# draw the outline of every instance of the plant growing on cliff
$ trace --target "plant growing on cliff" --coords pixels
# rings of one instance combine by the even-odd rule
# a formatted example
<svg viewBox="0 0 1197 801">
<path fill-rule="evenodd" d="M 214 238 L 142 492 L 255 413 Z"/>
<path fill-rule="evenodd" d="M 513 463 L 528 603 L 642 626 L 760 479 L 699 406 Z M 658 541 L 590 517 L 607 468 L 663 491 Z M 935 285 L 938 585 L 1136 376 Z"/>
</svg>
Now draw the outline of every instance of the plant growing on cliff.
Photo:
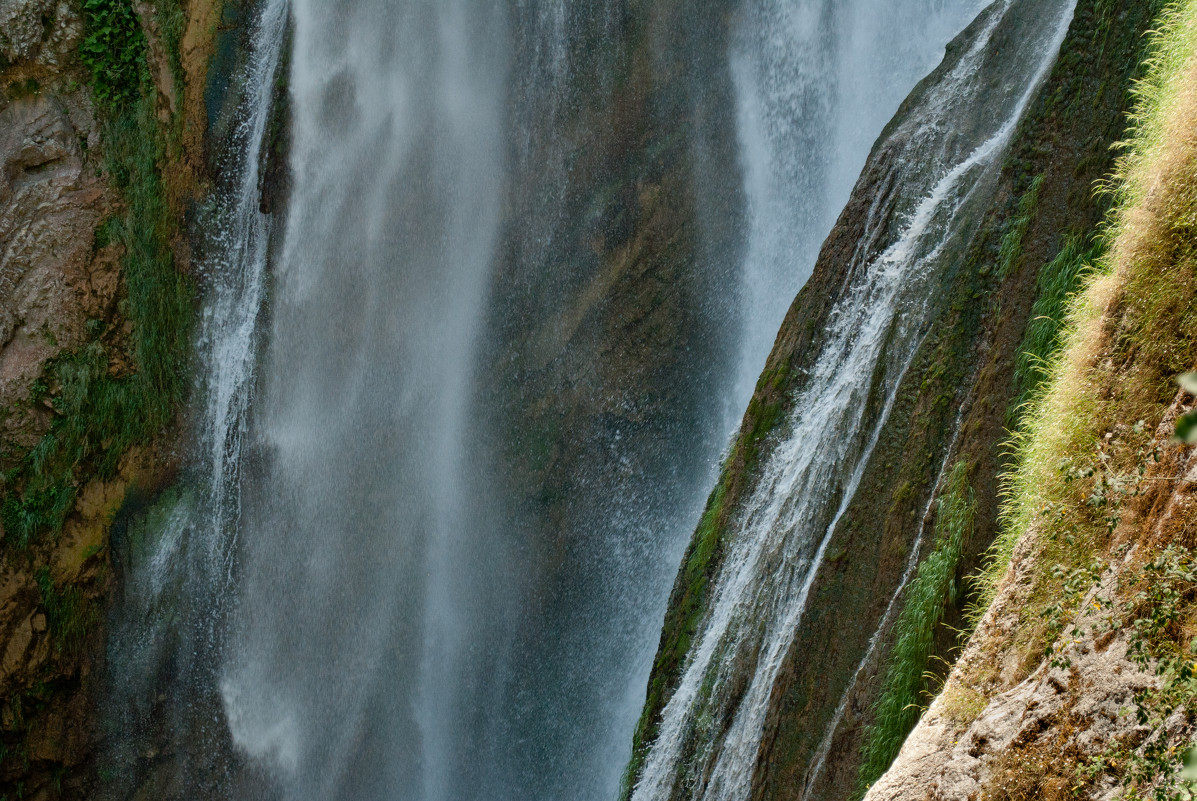
<svg viewBox="0 0 1197 801">
<path fill-rule="evenodd" d="M 1121 784 L 1127 801 L 1162 801 L 1194 797 L 1193 750 L 1177 739 L 1170 723 L 1179 714 L 1190 724 L 1197 711 L 1191 711 L 1197 698 L 1197 639 L 1187 642 L 1197 599 L 1197 564 L 1188 548 L 1170 545 L 1122 577 L 1119 602 L 1096 594 L 1092 607 L 1111 610 L 1105 620 L 1089 627 L 1075 623 L 1076 638 L 1083 636 L 1085 627 L 1100 635 L 1102 628 L 1129 631 L 1127 659 L 1158 679 L 1134 693 L 1132 712 L 1140 729 L 1114 743 L 1103 752 L 1080 760 L 1076 767 L 1078 787 L 1091 786 L 1099 776 L 1110 776 Z M 1099 586 L 1099 577 L 1091 576 L 1080 593 Z"/>
<path fill-rule="evenodd" d="M 1047 369 L 1059 351 L 1064 322 L 1069 304 L 1100 253 L 1099 243 L 1087 244 L 1082 237 L 1069 237 L 1058 255 L 1041 269 L 1037 280 L 1036 295 L 1027 329 L 1016 357 L 1014 380 L 1017 395 L 1012 408 L 1011 423 L 1026 409 L 1028 401 L 1035 395 L 1047 373 Z"/>
<path fill-rule="evenodd" d="M 926 697 L 926 687 L 936 631 L 942 622 L 946 606 L 955 600 L 958 589 L 956 575 L 963 547 L 972 530 L 976 507 L 975 497 L 969 482 L 969 465 L 959 461 L 949 473 L 942 492 L 936 516 L 934 550 L 920 565 L 907 590 L 906 602 L 895 626 L 896 636 L 875 710 L 875 720 L 865 733 L 857 796 L 862 798 L 869 786 L 886 771 L 921 715 Z"/>
<path fill-rule="evenodd" d="M 97 101 L 106 106 L 119 107 L 135 102 L 140 94 L 145 65 L 146 41 L 138 19 L 129 0 L 84 0 L 82 7 L 85 30 L 84 38 L 79 48 L 80 58 L 91 73 L 93 92 Z"/>
<path fill-rule="evenodd" d="M 1000 243 L 997 265 L 997 273 L 999 280 L 1004 280 L 1016 265 L 1021 254 L 1023 242 L 1038 205 L 1039 196 L 1044 179 L 1044 175 L 1038 175 L 1031 181 L 1030 185 L 1019 200 L 1015 214 L 1008 222 Z"/>
<path fill-rule="evenodd" d="M 124 214 L 104 221 L 96 236 L 122 244 L 123 315 L 133 327 L 129 341 L 102 323 L 87 326 L 91 341 L 48 362 L 41 384 L 54 390 L 45 396 L 55 413 L 49 432 L 3 477 L 4 497 L 0 507 L 5 542 L 24 547 L 42 533 L 60 531 L 74 504 L 78 484 L 84 476 L 112 477 L 130 447 L 146 442 L 169 423 L 185 391 L 193 307 L 192 281 L 175 266 L 171 245 L 177 234 L 177 214 L 168 203 L 159 167 L 164 160 L 166 142 L 156 115 L 156 92 L 149 81 L 144 36 L 127 0 L 87 0 L 85 10 L 92 50 L 83 45 L 82 57 L 93 66 L 93 88 L 101 106 L 104 164 L 124 202 Z M 98 52 L 107 41 L 120 52 Z"/>
<path fill-rule="evenodd" d="M 41 598 L 41 603 L 46 615 L 48 631 L 58 652 L 76 658 L 83 648 L 87 633 L 96 618 L 96 612 L 79 588 L 72 586 L 58 587 L 50 576 L 48 568 L 43 567 L 36 572 L 35 579 Z"/>
</svg>

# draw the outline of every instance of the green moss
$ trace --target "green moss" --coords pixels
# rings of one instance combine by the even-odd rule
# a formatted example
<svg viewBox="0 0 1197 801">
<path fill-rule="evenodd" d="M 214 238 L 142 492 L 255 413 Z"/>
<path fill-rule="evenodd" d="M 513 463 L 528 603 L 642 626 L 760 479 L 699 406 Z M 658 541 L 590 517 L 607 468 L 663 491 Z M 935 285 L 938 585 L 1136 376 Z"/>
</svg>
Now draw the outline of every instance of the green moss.
<svg viewBox="0 0 1197 801">
<path fill-rule="evenodd" d="M 863 797 L 868 787 L 886 771 L 921 715 L 926 696 L 926 678 L 934 648 L 934 636 L 948 605 L 955 602 L 958 590 L 956 575 L 964 545 L 972 529 L 977 504 L 969 481 L 969 467 L 961 461 L 949 473 L 937 510 L 935 547 L 922 563 L 907 589 L 905 605 L 895 625 L 895 641 L 889 655 L 880 694 L 874 707 L 875 721 L 867 730 L 863 745 L 857 797 Z"/>
<path fill-rule="evenodd" d="M 14 101 L 24 97 L 38 95 L 41 90 L 40 82 L 33 78 L 30 78 L 23 81 L 18 81 L 9 85 L 6 90 L 6 95 L 10 101 Z"/>
</svg>

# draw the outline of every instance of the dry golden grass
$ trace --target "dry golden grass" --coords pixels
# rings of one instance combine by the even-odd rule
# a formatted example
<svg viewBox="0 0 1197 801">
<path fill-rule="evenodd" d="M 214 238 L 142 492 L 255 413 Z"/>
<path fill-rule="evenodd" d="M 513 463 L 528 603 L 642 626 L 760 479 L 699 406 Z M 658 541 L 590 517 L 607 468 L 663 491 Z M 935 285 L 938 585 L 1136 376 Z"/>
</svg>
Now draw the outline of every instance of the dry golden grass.
<svg viewBox="0 0 1197 801">
<path fill-rule="evenodd" d="M 1175 396 L 1175 376 L 1197 365 L 1197 0 L 1186 0 L 1167 9 L 1154 35 L 1146 76 L 1136 87 L 1136 108 L 1115 174 L 1103 188 L 1116 202 L 1104 229 L 1107 251 L 1068 312 L 1063 346 L 1032 405 L 1024 430 L 1012 442 L 1017 467 L 1005 479 L 1002 529 L 982 578 L 978 616 L 995 600 L 1019 539 L 1030 537 L 1032 588 L 1009 641 L 992 643 L 993 651 L 1023 650 L 1027 670 L 1040 661 L 1048 634 L 1044 612 L 1059 597 L 1061 582 L 1053 567 L 1078 568 L 1106 550 L 1110 541 L 1112 507 L 1093 503 L 1094 479 L 1077 477 L 1076 470 L 1095 465 L 1107 475 L 1134 474 L 1144 459 L 1144 448 Z"/>
</svg>

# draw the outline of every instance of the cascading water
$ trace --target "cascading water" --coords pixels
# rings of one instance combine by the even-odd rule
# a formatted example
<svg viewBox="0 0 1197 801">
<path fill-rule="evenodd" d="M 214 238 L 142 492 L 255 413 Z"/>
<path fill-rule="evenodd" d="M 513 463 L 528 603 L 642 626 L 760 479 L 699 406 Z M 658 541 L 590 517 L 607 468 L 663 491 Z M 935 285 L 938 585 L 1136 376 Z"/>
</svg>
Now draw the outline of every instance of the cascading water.
<svg viewBox="0 0 1197 801">
<path fill-rule="evenodd" d="M 903 186 L 905 197 L 921 198 L 912 208 L 898 209 L 901 224 L 888 231 L 894 217 L 877 213 L 879 194 L 865 234 L 847 271 L 849 285 L 833 312 L 823 348 L 794 404 L 795 414 L 739 516 L 701 631 L 696 635 L 680 683 L 663 711 L 659 729 L 632 797 L 641 801 L 687 798 L 739 801 L 749 796 L 772 689 L 792 638 L 804 615 L 806 600 L 830 538 L 855 492 L 909 363 L 926 333 L 936 278 L 948 268 L 949 243 L 967 234 L 971 200 L 987 197 L 1012 134 L 1056 55 L 1071 21 L 1075 0 L 1036 4 L 1023 0 L 999 0 L 972 26 L 971 45 L 908 117 L 903 151 L 893 159 L 888 184 Z M 992 38 L 1001 34 L 1016 7 L 1022 24 L 1016 41 L 1026 54 L 995 84 L 982 67 Z M 966 131 L 942 125 L 944 119 L 965 119 L 955 111 L 965 105 L 987 109 L 981 123 Z"/>
<path fill-rule="evenodd" d="M 199 387 L 190 469 L 175 493 L 170 493 L 144 521 L 125 528 L 124 542 L 115 550 L 124 555 L 122 597 L 112 623 L 108 661 L 117 668 L 105 702 L 109 763 L 120 766 L 101 796 L 119 798 L 134 793 L 143 776 L 126 768 L 140 757 L 161 750 L 194 752 L 194 758 L 180 760 L 165 784 L 151 784 L 160 792 L 191 786 L 226 787 L 230 777 L 220 758 L 227 737 L 211 689 L 223 652 L 229 599 L 234 587 L 232 565 L 241 516 L 241 482 L 261 330 L 259 323 L 266 291 L 271 218 L 260 210 L 263 153 L 287 22 L 287 0 L 271 0 L 262 9 L 252 34 L 257 44 L 242 72 L 243 94 L 221 167 L 235 181 L 221 188 L 205 216 L 210 226 L 208 250 L 198 269 L 208 289 L 197 344 Z"/>
<path fill-rule="evenodd" d="M 698 514 L 732 407 L 739 411 L 789 301 L 802 283 L 872 141 L 899 101 L 981 2 L 744 2 L 727 33 L 728 3 L 656 3 L 634 11 L 618 3 L 437 0 L 263 0 L 227 173 L 240 177 L 216 209 L 216 243 L 207 264 L 194 475 L 130 565 L 110 656 L 135 717 L 167 718 L 179 782 L 217 798 L 358 799 L 608 799 L 616 792 L 676 562 Z M 866 442 L 846 404 L 869 390 L 864 361 L 830 376 L 811 402 L 847 443 L 787 472 L 775 461 L 774 501 L 759 497 L 755 530 L 845 497 Z M 860 290 L 860 319 L 841 315 L 842 345 L 887 330 L 884 386 L 890 387 L 920 326 L 915 313 L 894 327 L 891 307 L 923 302 L 908 259 L 895 252 L 878 285 Z M 268 276 L 270 217 L 259 212 L 261 154 L 288 18 L 292 30 L 290 196 Z M 714 767 L 720 786 L 739 786 L 760 720 L 748 715 Z M 793 612 L 775 579 L 760 580 L 773 628 L 754 645 L 776 652 Z M 674 350 L 670 367 L 644 379 L 619 373 L 633 348 Z M 950 181 L 919 225 L 941 232 L 960 198 Z M 663 735 L 649 765 L 661 789 L 678 766 Z M 743 584 L 779 552 L 741 553 Z M 687 266 L 637 284 L 636 272 L 671 259 Z M 935 138 L 939 165 L 967 155 Z M 739 616 L 745 588 L 720 590 Z M 665 337 L 635 317 L 666 318 Z M 784 545 L 812 559 L 795 530 Z M 741 168 L 744 197 L 725 189 Z M 817 490 L 819 475 L 840 486 L 826 495 Z M 799 592 L 805 572 L 797 568 L 786 580 Z M 684 729 L 698 718 L 670 707 Z M 159 697 L 152 716 L 135 699 Z M 982 180 L 965 169 L 956 183 Z"/>
<path fill-rule="evenodd" d="M 912 87 L 940 61 L 945 45 L 991 0 L 748 0 L 740 11 L 729 59 L 736 88 L 737 124 L 749 219 L 748 244 L 743 267 L 748 314 L 741 344 L 736 392 L 730 410 L 737 424 L 789 305 L 808 278 L 823 241 L 847 199 L 874 141 Z"/>
<path fill-rule="evenodd" d="M 295 0 L 291 92 L 294 121 L 290 207 L 271 298 L 272 322 L 256 416 L 261 466 L 247 487 L 239 608 L 222 690 L 233 739 L 242 750 L 267 763 L 289 799 L 451 798 L 452 772 L 467 756 L 456 752 L 453 725 L 469 725 L 469 658 L 500 667 L 504 577 L 518 575 L 518 565 L 470 508 L 484 494 L 470 474 L 467 436 L 472 356 L 500 223 L 504 157 L 503 114 L 508 63 L 506 17 L 496 4 L 358 1 L 336 4 Z"/>
</svg>

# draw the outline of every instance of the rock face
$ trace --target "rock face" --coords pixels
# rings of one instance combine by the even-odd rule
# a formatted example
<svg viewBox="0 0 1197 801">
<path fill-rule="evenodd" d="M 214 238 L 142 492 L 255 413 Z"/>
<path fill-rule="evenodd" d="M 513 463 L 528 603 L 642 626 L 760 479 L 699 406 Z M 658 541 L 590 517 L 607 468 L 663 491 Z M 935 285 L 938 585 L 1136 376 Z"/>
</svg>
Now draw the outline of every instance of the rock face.
<svg viewBox="0 0 1197 801">
<path fill-rule="evenodd" d="M 0 410 L 0 468 L 9 469 L 47 432 L 54 412 L 44 399 L 51 388 L 40 381 L 48 361 L 86 341 L 88 320 L 114 322 L 120 290 L 118 247 L 96 242 L 95 231 L 117 203 L 95 155 L 99 137 L 88 91 L 79 87 L 80 74 L 73 53 L 82 29 L 71 3 L 9 2 L 0 7 L 0 83 L 6 90 L 0 102 Z M 44 797 L 50 774 L 62 774 L 61 793 L 79 792 L 80 778 L 70 770 L 85 761 L 91 742 L 90 706 L 83 688 L 91 672 L 86 643 L 97 647 L 96 632 L 61 638 L 62 608 L 49 609 L 55 600 L 70 599 L 72 611 L 94 623 L 93 608 L 74 589 L 58 597 L 57 587 L 84 588 L 91 595 L 104 585 L 102 550 L 107 519 L 121 502 L 122 485 L 94 481 L 81 494 L 77 512 L 56 545 L 20 554 L 7 542 L 0 558 L 0 694 L 4 701 L 0 726 L 6 755 L 0 762 L 0 789 L 19 787 L 34 797 Z"/>
<path fill-rule="evenodd" d="M 0 61 L 3 66 L 26 64 L 49 68 L 67 67 L 74 58 L 74 49 L 82 33 L 82 25 L 77 13 L 75 4 L 64 0 L 6 0 L 0 7 Z"/>
<path fill-rule="evenodd" d="M 1145 4 L 1122 10 L 1116 22 L 1106 22 L 1100 3 L 1081 1 L 1057 62 L 1013 140 L 992 205 L 975 234 L 958 255 L 961 264 L 950 303 L 917 358 L 895 406 L 895 423 L 884 433 L 862 485 L 844 517 L 845 536 L 837 548 L 848 556 L 827 568 L 812 593 L 812 609 L 836 610 L 846 597 L 865 597 L 863 619 L 879 621 L 890 596 L 877 589 L 896 586 L 896 573 L 920 526 L 930 531 L 937 475 L 954 464 L 967 464 L 978 507 L 955 572 L 955 585 L 964 588 L 998 531 L 1000 477 L 1009 460 L 1006 442 L 1021 388 L 1015 373 L 1043 273 L 1073 237 L 1083 237 L 1101 218 L 1105 201 L 1093 195 L 1093 185 L 1107 175 L 1114 159 L 1110 147 L 1122 137 L 1130 87 L 1141 60 L 1143 37 L 1161 4 Z M 797 637 L 775 698 L 775 734 L 762 758 L 759 797 L 800 798 L 808 785 L 811 798 L 847 798 L 857 790 L 861 748 L 887 666 L 896 609 L 872 659 L 860 663 L 873 627 L 844 631 L 842 613 L 820 615 Z M 962 628 L 969 595 L 963 591 L 946 605 L 944 624 L 935 634 L 935 656 L 950 663 L 958 651 L 952 630 Z M 830 652 L 835 680 L 822 682 L 805 653 Z M 842 703 L 843 714 L 827 742 L 824 724 L 807 727 Z M 822 773 L 809 774 L 806 760 L 816 747 L 829 748 Z M 943 675 L 945 663 L 932 659 L 925 668 L 931 676 Z M 1007 246 L 1021 229 L 1012 259 L 1005 265 Z M 1038 200 L 1024 217 L 1028 195 Z M 1091 50 L 1104 39 L 1105 45 L 1094 58 Z M 931 690 L 939 679 L 927 679 L 923 687 Z M 1040 189 L 1032 193 L 1034 178 L 1041 177 Z"/>
<path fill-rule="evenodd" d="M 30 401 L 29 392 L 47 360 L 83 342 L 87 319 L 111 319 L 118 290 L 119 262 L 115 246 L 95 247 L 94 232 L 113 205 L 113 196 L 83 147 L 98 145 L 98 137 L 84 91 L 63 97 L 41 92 L 14 100 L 0 111 L 0 240 L 3 244 L 0 254 L 0 407 L 11 408 Z M 47 414 L 5 416 L 6 436 L 27 448 L 32 446 L 47 424 Z"/>
<path fill-rule="evenodd" d="M 1185 483 L 1197 480 L 1197 452 L 1170 443 L 1177 416 L 1190 404 L 1181 396 L 1165 416 L 1153 445 L 1165 453 L 1160 463 L 1148 473 L 1148 478 L 1166 482 L 1138 499 L 1111 540 L 1109 568 L 1095 577 L 1079 604 L 1081 612 L 1066 620 L 1064 639 L 1053 648 L 1049 658 L 1026 652 L 1019 642 L 1027 627 L 1023 615 L 1035 589 L 1034 577 L 1045 557 L 1039 532 L 1028 532 L 1018 545 L 1001 588 L 940 693 L 910 735 L 889 771 L 867 792 L 866 801 L 922 801 L 926 799 L 1113 798 L 1122 796 L 1120 761 L 1145 752 L 1153 738 L 1181 753 L 1194 735 L 1193 718 L 1182 709 L 1150 723 L 1138 715 L 1138 700 L 1163 683 L 1157 672 L 1133 657 L 1135 630 L 1110 612 L 1110 599 L 1124 599 L 1136 580 L 1135 572 L 1164 545 L 1159 532 L 1182 528 L 1193 519 L 1195 499 Z M 1026 661 L 1038 665 L 1027 676 Z"/>
<path fill-rule="evenodd" d="M 938 294 L 940 309 L 902 384 L 855 498 L 845 509 L 811 589 L 807 609 L 773 690 L 753 783 L 753 799 L 847 799 L 857 792 L 862 743 L 873 717 L 900 604 L 886 617 L 887 604 L 902 580 L 903 567 L 921 529 L 932 527 L 935 483 L 951 464 L 966 463 L 977 500 L 976 516 L 955 572 L 957 586 L 974 571 L 997 532 L 998 480 L 1006 462 L 1002 447 L 1019 390 L 1014 371 L 1037 294 L 1040 273 L 1063 249 L 1070 236 L 1083 236 L 1101 217 L 1104 201 L 1093 198 L 1092 185 L 1107 173 L 1113 160 L 1108 147 L 1121 136 L 1130 83 L 1140 63 L 1142 37 L 1160 4 L 1125 6 L 1111 16 L 1101 2 L 1081 0 L 1058 60 L 1014 136 L 994 194 L 971 234 L 953 246 L 953 266 Z M 675 583 L 636 747 L 644 747 L 676 682 L 727 545 L 725 539 L 774 442 L 770 434 L 788 416 L 789 406 L 823 340 L 827 317 L 846 282 L 845 270 L 858 246 L 865 221 L 882 204 L 893 207 L 897 188 L 876 181 L 908 114 L 934 82 L 932 77 L 912 95 L 883 135 L 848 205 L 827 241 L 811 279 L 791 308 L 741 427 L 739 440 Z M 960 628 L 967 597 L 963 592 L 948 603 L 943 622 Z M 951 661 L 955 644 L 946 627 L 935 634 L 935 655 Z M 876 649 L 869 642 L 884 619 Z M 1000 54 L 987 67 L 1002 72 Z M 933 660 L 925 670 L 944 675 Z"/>
</svg>

